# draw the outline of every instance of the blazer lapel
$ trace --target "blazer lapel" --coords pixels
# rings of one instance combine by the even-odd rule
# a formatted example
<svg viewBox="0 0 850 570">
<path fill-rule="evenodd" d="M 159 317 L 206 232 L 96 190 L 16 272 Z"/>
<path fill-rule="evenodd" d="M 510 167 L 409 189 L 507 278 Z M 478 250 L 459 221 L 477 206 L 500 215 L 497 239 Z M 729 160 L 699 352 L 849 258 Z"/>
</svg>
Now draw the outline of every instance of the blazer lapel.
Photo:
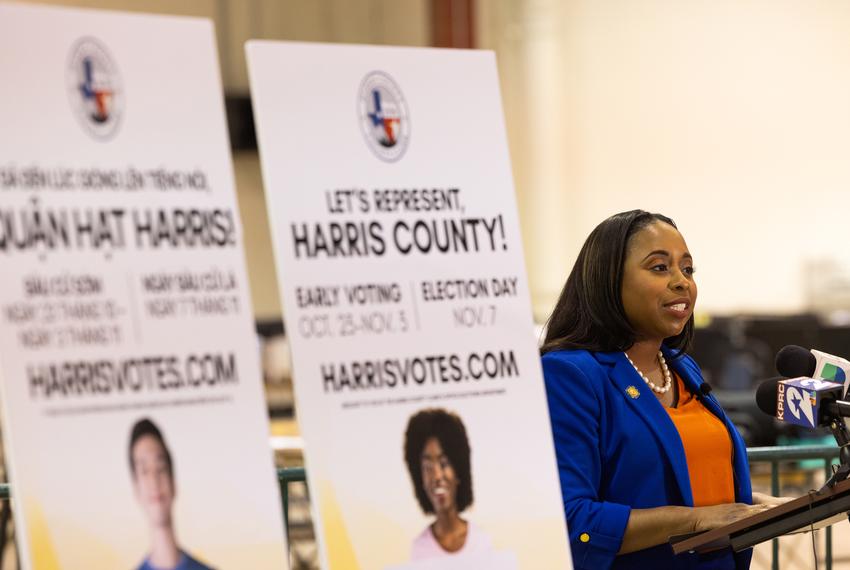
<svg viewBox="0 0 850 570">
<path fill-rule="evenodd" d="M 609 367 L 608 372 L 609 379 L 615 384 L 620 394 L 634 411 L 646 424 L 656 437 L 672 468 L 685 506 L 693 506 L 693 499 L 686 459 L 681 438 L 668 413 L 622 352 L 595 353 L 597 360 Z M 635 392 L 638 396 L 634 397 Z"/>
</svg>

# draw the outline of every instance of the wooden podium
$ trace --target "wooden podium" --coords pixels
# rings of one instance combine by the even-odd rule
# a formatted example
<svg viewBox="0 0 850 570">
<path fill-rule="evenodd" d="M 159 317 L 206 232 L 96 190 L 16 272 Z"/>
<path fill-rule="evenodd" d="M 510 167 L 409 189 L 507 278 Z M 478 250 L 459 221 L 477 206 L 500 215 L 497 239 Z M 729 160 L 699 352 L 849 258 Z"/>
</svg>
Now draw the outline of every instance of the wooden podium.
<svg viewBox="0 0 850 570">
<path fill-rule="evenodd" d="M 671 537 L 670 542 L 675 554 L 689 552 L 704 553 L 728 548 L 737 552 L 782 535 L 814 526 L 818 528 L 817 523 L 839 514 L 850 512 L 850 479 L 846 479 L 830 487 L 824 488 L 752 516 L 719 528 L 693 535 Z"/>
</svg>

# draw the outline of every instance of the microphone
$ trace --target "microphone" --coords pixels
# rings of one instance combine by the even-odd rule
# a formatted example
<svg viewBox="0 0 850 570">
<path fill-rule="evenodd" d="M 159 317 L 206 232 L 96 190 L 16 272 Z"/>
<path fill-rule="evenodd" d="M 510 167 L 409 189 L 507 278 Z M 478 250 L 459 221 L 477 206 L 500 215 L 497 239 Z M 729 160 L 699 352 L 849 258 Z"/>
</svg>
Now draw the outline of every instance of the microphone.
<svg viewBox="0 0 850 570">
<path fill-rule="evenodd" d="M 703 383 L 699 385 L 698 390 L 696 394 L 697 399 L 704 403 L 709 399 L 709 396 L 712 390 L 712 388 L 707 382 L 703 381 Z"/>
<path fill-rule="evenodd" d="M 839 400 L 843 393 L 843 385 L 825 380 L 805 377 L 791 378 L 772 378 L 761 383 L 756 390 L 756 403 L 763 412 L 784 422 L 811 428 L 828 425 L 837 417 L 850 417 L 850 403 Z"/>
<path fill-rule="evenodd" d="M 777 416 L 778 387 L 778 383 L 786 378 L 780 377 L 775 377 L 763 381 L 759 384 L 756 390 L 756 401 L 757 405 L 761 411 L 768 415 L 773 416 Z M 784 410 L 784 393 L 782 400 Z"/>
<path fill-rule="evenodd" d="M 840 465 L 826 483 L 824 489 L 833 487 L 836 482 L 846 480 L 850 474 L 850 402 L 843 400 L 850 384 L 850 362 L 842 358 L 815 350 L 807 352 L 804 348 L 792 345 L 784 347 L 776 356 L 776 369 L 783 375 L 800 377 L 788 379 L 772 379 L 762 383 L 757 390 L 757 403 L 762 410 L 782 421 L 807 427 L 828 425 L 839 447 Z M 774 398 L 769 397 L 775 393 Z"/>
<path fill-rule="evenodd" d="M 850 383 L 850 362 L 843 358 L 813 349 L 809 351 L 802 347 L 794 345 L 786 345 L 777 354 L 775 363 L 778 372 L 787 377 L 797 377 L 801 376 L 819 378 L 843 383 L 843 393 L 837 397 L 838 400 L 846 399 Z M 850 417 L 844 416 L 845 427 L 850 430 Z"/>
<path fill-rule="evenodd" d="M 836 382 L 846 383 L 850 373 L 850 361 L 818 350 L 809 350 L 796 345 L 787 345 L 777 353 L 775 364 L 778 372 L 786 377 L 801 377 L 820 378 Z"/>
</svg>

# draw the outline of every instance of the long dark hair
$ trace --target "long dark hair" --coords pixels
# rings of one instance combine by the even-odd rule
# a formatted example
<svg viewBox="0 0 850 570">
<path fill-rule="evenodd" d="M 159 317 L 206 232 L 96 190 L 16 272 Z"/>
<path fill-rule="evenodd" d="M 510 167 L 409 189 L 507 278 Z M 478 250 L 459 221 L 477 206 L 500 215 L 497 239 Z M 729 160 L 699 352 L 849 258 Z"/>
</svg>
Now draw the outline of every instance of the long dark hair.
<svg viewBox="0 0 850 570">
<path fill-rule="evenodd" d="M 661 214 L 636 209 L 611 216 L 597 226 L 584 243 L 547 324 L 547 331 L 541 354 L 554 350 L 569 349 L 582 349 L 601 352 L 624 351 L 630 348 L 636 340 L 636 332 L 627 319 L 622 300 L 623 269 L 628 245 L 633 235 L 650 224 L 659 221 L 677 228 L 673 220 Z M 692 342 L 694 325 L 692 314 L 681 333 L 665 339 L 664 344 L 675 351 L 677 356 L 687 352 Z"/>
</svg>

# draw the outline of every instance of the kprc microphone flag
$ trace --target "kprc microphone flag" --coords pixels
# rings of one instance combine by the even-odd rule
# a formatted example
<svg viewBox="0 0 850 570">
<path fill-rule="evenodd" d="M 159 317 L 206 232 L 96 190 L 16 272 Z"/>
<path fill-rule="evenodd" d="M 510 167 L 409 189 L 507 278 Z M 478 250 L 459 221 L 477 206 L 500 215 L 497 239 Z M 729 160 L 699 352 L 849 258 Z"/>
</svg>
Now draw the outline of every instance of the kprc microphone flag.
<svg viewBox="0 0 850 570">
<path fill-rule="evenodd" d="M 278 569 L 288 567 L 279 489 L 268 441 L 268 427 L 234 185 L 213 29 L 210 21 L 0 4 L 0 371 L 5 461 L 10 471 L 18 552 L 24 568 L 106 570 L 166 566 L 226 569 Z"/>
<path fill-rule="evenodd" d="M 250 42 L 247 48 L 253 102 L 287 333 L 292 347 L 295 391 L 322 565 L 333 570 L 521 569 L 562 569 L 572 567 L 540 363 L 533 326 L 494 56 L 489 52 Z M 436 516 L 454 506 L 467 526 L 464 542 L 449 550 L 437 542 L 431 529 Z"/>
<path fill-rule="evenodd" d="M 842 384 L 811 378 L 803 377 L 777 381 L 776 410 L 776 418 L 784 422 L 811 428 L 820 427 L 825 401 L 833 401 L 840 395 L 843 388 Z"/>
</svg>

